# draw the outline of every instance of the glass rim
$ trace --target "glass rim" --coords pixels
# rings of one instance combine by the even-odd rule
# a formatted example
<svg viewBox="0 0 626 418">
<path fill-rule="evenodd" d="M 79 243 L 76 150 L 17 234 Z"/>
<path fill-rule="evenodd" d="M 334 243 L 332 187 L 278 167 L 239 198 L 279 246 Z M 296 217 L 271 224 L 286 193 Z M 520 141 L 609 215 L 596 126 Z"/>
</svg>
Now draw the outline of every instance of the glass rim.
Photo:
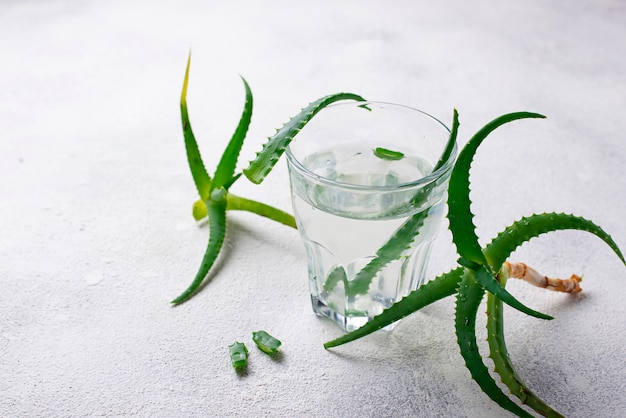
<svg viewBox="0 0 626 418">
<path fill-rule="evenodd" d="M 333 187 L 364 191 L 368 190 L 389 191 L 413 188 L 413 187 L 426 185 L 438 179 L 446 172 L 450 170 L 457 153 L 457 143 L 455 141 L 452 151 L 443 165 L 438 169 L 420 178 L 407 182 L 391 185 L 362 185 L 335 181 L 315 173 L 303 165 L 295 156 L 291 150 L 291 144 L 286 148 L 286 154 L 288 165 L 297 169 L 300 173 L 309 178 Z M 389 105 L 420 113 L 429 118 L 440 125 L 450 134 L 451 132 L 450 128 L 437 118 L 422 110 L 405 105 L 381 101 L 366 101 L 362 102 L 337 103 L 327 106 L 328 109 L 334 107 L 354 105 L 360 106 L 369 104 L 374 105 Z M 297 140 L 295 136 L 293 140 Z"/>
</svg>

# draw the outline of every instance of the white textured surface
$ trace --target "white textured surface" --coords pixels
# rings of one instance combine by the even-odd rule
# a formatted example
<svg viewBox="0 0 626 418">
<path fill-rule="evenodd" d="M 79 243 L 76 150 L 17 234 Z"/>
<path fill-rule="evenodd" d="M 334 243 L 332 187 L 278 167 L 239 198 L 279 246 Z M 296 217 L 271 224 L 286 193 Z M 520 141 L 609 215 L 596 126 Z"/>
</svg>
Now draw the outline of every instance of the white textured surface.
<svg viewBox="0 0 626 418">
<path fill-rule="evenodd" d="M 624 209 L 626 193 L 626 42 L 626 1 L 620 0 L 553 2 L 350 1 L 282 2 L 29 1 L 3 0 L 0 11 L 0 416 L 96 416 L 495 417 L 508 416 L 472 382 L 455 345 L 452 299 L 443 300 L 404 320 L 392 334 L 380 333 L 327 353 L 321 343 L 339 335 L 339 329 L 311 314 L 303 251 L 295 231 L 245 213 L 231 213 L 225 250 L 209 284 L 188 303 L 173 309 L 168 302 L 190 282 L 205 247 L 209 228 L 196 226 L 189 214 L 195 191 L 186 164 L 177 106 L 188 49 L 194 48 L 189 97 L 190 114 L 208 167 L 212 170 L 236 123 L 244 97 L 238 72 L 247 78 L 255 96 L 255 112 L 242 164 L 279 125 L 312 99 L 346 89 L 371 99 L 406 103 L 449 121 L 455 106 L 461 114 L 461 142 L 494 116 L 519 109 L 546 113 L 548 120 L 518 122 L 502 129 L 485 144 L 473 167 L 473 195 L 479 233 L 485 241 L 513 220 L 536 211 L 566 211 L 592 218 L 626 248 Z M 511 291 L 531 306 L 557 317 L 549 323 L 508 311 L 506 315 L 510 356 L 532 389 L 568 417 L 621 417 L 626 413 L 626 304 L 626 269 L 600 240 L 585 233 L 561 233 L 544 237 L 524 246 L 514 257 L 552 275 L 585 274 L 583 295 L 571 297 L 511 283 Z M 262 327 L 283 340 L 283 356 L 274 361 L 252 348 L 248 375 L 237 375 L 230 366 L 226 347 L 236 339 L 252 344 L 250 333 Z M 261 187 L 240 181 L 233 191 L 289 210 L 288 186 L 284 162 Z M 448 235 L 443 236 L 434 256 L 432 270 L 437 273 L 455 262 Z"/>
</svg>

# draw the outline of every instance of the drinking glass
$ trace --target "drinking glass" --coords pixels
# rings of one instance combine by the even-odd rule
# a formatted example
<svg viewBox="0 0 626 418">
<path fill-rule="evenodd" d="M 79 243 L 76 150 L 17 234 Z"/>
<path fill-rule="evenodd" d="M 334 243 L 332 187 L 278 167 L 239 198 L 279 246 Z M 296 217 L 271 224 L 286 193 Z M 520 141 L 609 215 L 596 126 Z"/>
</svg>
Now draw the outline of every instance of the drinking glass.
<svg viewBox="0 0 626 418">
<path fill-rule="evenodd" d="M 293 208 L 297 224 L 306 252 L 311 299 L 314 312 L 319 316 L 328 317 L 346 331 L 358 328 L 423 283 L 431 245 L 436 236 L 444 213 L 447 185 L 456 154 L 456 146 L 447 159 L 440 161 L 450 134 L 445 125 L 425 112 L 402 105 L 379 102 L 343 102 L 323 108 L 301 131 L 286 150 Z"/>
</svg>

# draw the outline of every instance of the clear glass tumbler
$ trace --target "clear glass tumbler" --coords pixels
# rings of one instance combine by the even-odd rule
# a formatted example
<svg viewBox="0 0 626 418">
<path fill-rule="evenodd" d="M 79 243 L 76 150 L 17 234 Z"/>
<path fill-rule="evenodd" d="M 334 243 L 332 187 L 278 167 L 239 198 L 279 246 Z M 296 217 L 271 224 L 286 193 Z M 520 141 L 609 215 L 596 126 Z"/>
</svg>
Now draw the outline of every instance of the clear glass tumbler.
<svg viewBox="0 0 626 418">
<path fill-rule="evenodd" d="M 302 130 L 288 148 L 287 153 L 293 206 L 298 228 L 306 250 L 311 298 L 314 312 L 318 315 L 330 318 L 346 331 L 356 329 L 423 283 L 431 244 L 437 234 L 444 212 L 447 184 L 456 154 L 456 147 L 448 159 L 439 163 L 440 167 L 433 172 L 442 155 L 449 137 L 449 129 L 435 118 L 419 110 L 396 104 L 377 102 L 342 102 L 323 109 Z"/>
</svg>

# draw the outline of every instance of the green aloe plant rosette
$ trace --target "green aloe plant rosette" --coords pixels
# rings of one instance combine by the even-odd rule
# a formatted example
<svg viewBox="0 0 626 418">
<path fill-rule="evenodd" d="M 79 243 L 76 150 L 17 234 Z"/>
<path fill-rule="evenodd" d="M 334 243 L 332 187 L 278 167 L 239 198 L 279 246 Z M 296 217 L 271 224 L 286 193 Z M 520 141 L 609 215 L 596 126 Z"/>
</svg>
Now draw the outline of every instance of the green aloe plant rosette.
<svg viewBox="0 0 626 418">
<path fill-rule="evenodd" d="M 512 252 L 525 242 L 548 232 L 570 229 L 589 232 L 604 241 L 626 266 L 626 261 L 617 245 L 604 230 L 587 219 L 564 213 L 544 213 L 522 218 L 506 228 L 483 248 L 478 242 L 471 210 L 469 173 L 471 164 L 478 148 L 491 132 L 503 125 L 521 119 L 545 117 L 536 113 L 516 112 L 498 117 L 477 132 L 466 144 L 460 153 L 452 171 L 448 188 L 448 212 L 449 226 L 458 255 L 458 267 L 429 281 L 384 311 L 362 327 L 324 344 L 327 349 L 351 342 L 387 326 L 436 301 L 449 296 L 456 297 L 455 326 L 459 350 L 472 377 L 489 397 L 503 408 L 521 417 L 533 417 L 520 403 L 525 405 L 542 416 L 557 417 L 562 416 L 535 395 L 519 377 L 509 357 L 505 342 L 502 311 L 503 303 L 538 319 L 551 320 L 551 316 L 535 311 L 520 302 L 505 289 L 508 274 L 505 263 Z M 243 175 L 255 184 L 260 184 L 273 168 L 297 133 L 324 107 L 341 100 L 366 101 L 361 96 L 350 93 L 341 93 L 325 96 L 308 105 L 268 139 L 262 149 L 242 173 L 235 173 L 238 156 L 243 144 L 252 115 L 252 94 L 245 80 L 246 101 L 238 126 L 221 158 L 213 178 L 207 174 L 189 121 L 186 100 L 189 71 L 188 60 L 180 103 L 183 131 L 189 166 L 200 198 L 193 206 L 194 219 L 198 220 L 208 216 L 210 234 L 207 248 L 197 273 L 192 282 L 172 303 L 176 305 L 185 302 L 199 290 L 221 250 L 226 232 L 226 214 L 228 210 L 248 210 L 291 227 L 296 228 L 294 217 L 276 208 L 232 194 L 228 188 Z M 356 276 L 360 279 L 351 285 L 354 292 L 358 292 L 367 285 L 378 269 L 400 256 L 403 250 L 419 232 L 423 219 L 410 219 L 382 246 L 373 262 Z M 476 319 L 479 306 L 487 294 L 487 341 L 495 372 L 513 395 L 518 398 L 518 403 L 496 383 L 484 362 L 476 341 Z M 458 113 L 454 111 L 451 133 L 442 161 L 447 159 L 446 153 L 455 145 L 459 126 Z"/>
<path fill-rule="evenodd" d="M 176 305 L 185 302 L 197 292 L 220 253 L 226 233 L 226 210 L 245 210 L 264 216 L 288 226 L 296 228 L 295 220 L 292 215 L 265 204 L 229 193 L 229 188 L 240 178 L 242 173 L 235 173 L 238 158 L 252 117 L 253 99 L 248 83 L 242 78 L 246 94 L 246 99 L 239 123 L 220 160 L 213 179 L 209 176 L 202 160 L 189 118 L 186 97 L 189 76 L 190 60 L 189 56 L 181 95 L 180 106 L 183 131 L 188 162 L 200 199 L 193 204 L 193 215 L 196 221 L 208 216 L 210 235 L 209 241 L 199 269 L 191 284 L 177 297 L 171 302 Z M 332 103 L 341 100 L 365 100 L 361 97 L 347 92 L 324 97 L 310 104 L 297 116 L 293 118 L 272 136 L 263 149 L 243 172 L 248 179 L 257 184 L 261 182 L 274 166 L 292 139 L 319 110 Z"/>
</svg>

